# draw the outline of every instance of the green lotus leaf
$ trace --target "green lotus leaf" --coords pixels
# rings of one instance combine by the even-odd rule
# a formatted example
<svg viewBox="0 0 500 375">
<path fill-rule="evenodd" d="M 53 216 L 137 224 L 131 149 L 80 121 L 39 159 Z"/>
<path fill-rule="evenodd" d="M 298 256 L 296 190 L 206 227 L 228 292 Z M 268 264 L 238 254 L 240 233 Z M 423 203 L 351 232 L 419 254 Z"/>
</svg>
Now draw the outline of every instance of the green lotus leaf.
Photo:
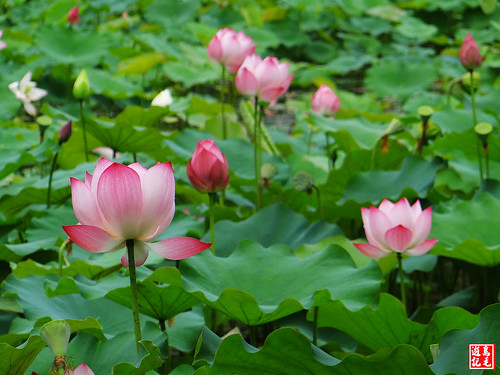
<svg viewBox="0 0 500 375">
<path fill-rule="evenodd" d="M 433 213 L 433 224 L 431 232 L 431 236 L 438 238 L 438 244 L 431 250 L 432 254 L 458 259 L 474 264 L 492 267 L 500 264 L 500 232 L 490 229 L 500 225 L 498 214 L 500 207 L 500 201 L 486 192 L 469 201 L 461 201 L 457 200 L 441 204 Z"/>
<path fill-rule="evenodd" d="M 139 83 L 129 78 L 113 75 L 107 71 L 94 69 L 86 69 L 90 84 L 93 93 L 103 95 L 113 99 L 126 99 L 134 96 L 138 96 L 142 94 L 142 90 Z M 138 123 L 133 125 L 139 125 Z"/>
<path fill-rule="evenodd" d="M 102 34 L 95 31 L 87 32 L 82 31 L 76 32 L 67 28 L 62 27 L 58 28 L 45 28 L 36 33 L 35 45 L 57 62 L 68 64 L 75 64 L 79 66 L 86 64 L 92 65 L 98 63 L 106 54 L 110 44 L 108 38 Z"/>
<path fill-rule="evenodd" d="M 40 352 L 46 345 L 40 336 L 31 336 L 25 344 L 17 348 L 5 343 L 0 343 L 0 351 L 2 354 L 0 357 L 0 375 L 24 374 L 30 365 Z"/>
<path fill-rule="evenodd" d="M 295 248 L 303 244 L 314 244 L 326 237 L 342 234 L 340 229 L 335 225 L 320 221 L 310 225 L 304 217 L 286 206 L 277 204 L 268 206 L 246 220 L 238 222 L 234 222 L 226 220 L 217 222 L 215 226 L 216 252 L 217 256 L 228 256 L 242 239 L 252 239 L 259 242 L 264 246 L 270 246 L 273 244 L 279 243 Z M 208 234 L 203 237 L 203 240 L 209 241 Z"/>
<path fill-rule="evenodd" d="M 392 199 L 397 199 L 402 196 L 406 195 L 410 195 L 422 198 L 427 196 L 429 190 L 433 185 L 434 179 L 437 171 L 444 167 L 445 163 L 441 160 L 437 158 L 429 161 L 413 156 L 409 156 L 403 162 L 400 171 L 388 171 L 372 170 L 354 175 L 347 184 L 341 204 L 351 199 L 361 203 L 368 202 L 378 202 L 385 198 Z M 371 188 L 366 189 L 367 185 Z"/>
<path fill-rule="evenodd" d="M 154 370 L 158 368 L 163 364 L 163 360 L 161 359 L 160 352 L 159 348 L 153 344 L 153 342 L 149 340 L 143 340 L 139 343 L 147 350 L 147 355 L 142 358 L 139 366 L 137 367 L 130 363 L 120 363 L 112 367 L 112 373 L 115 375 L 141 375 L 151 370 Z"/>
<path fill-rule="evenodd" d="M 500 304 L 497 303 L 486 307 L 479 314 L 480 318 L 479 323 L 475 328 L 467 330 L 463 329 L 454 330 L 444 335 L 439 344 L 440 353 L 436 362 L 430 366 L 435 375 L 456 374 L 462 375 L 470 373 L 468 363 L 469 343 L 491 343 L 496 344 L 497 349 L 500 344 L 500 321 L 498 318 L 500 315 Z M 496 370 L 490 373 L 495 374 L 499 373 L 498 363 L 499 355 L 496 353 Z"/>
<path fill-rule="evenodd" d="M 338 299 L 353 309 L 358 309 L 368 304 L 375 305 L 377 301 L 381 274 L 375 262 L 371 262 L 363 268 L 356 268 L 348 253 L 338 246 L 332 246 L 321 252 L 316 253 L 306 258 L 297 258 L 290 248 L 284 245 L 276 245 L 266 248 L 251 240 L 243 241 L 228 258 L 219 258 L 206 251 L 197 256 L 181 261 L 180 272 L 173 268 L 165 268 L 161 275 L 156 276 L 156 281 L 184 287 L 189 292 L 213 308 L 249 325 L 257 325 L 272 321 L 310 307 L 314 304 L 314 295 L 321 295 L 321 300 Z"/>
<path fill-rule="evenodd" d="M 303 375 L 307 374 L 324 375 L 334 374 L 347 375 L 352 374 L 375 375 L 382 374 L 387 375 L 400 374 L 404 368 L 404 374 L 411 375 L 432 374 L 422 354 L 416 349 L 409 345 L 399 345 L 390 352 L 378 353 L 372 356 L 365 357 L 358 354 L 350 354 L 341 361 L 312 345 L 307 338 L 292 328 L 281 328 L 271 333 L 266 339 L 263 347 L 259 350 L 245 342 L 239 334 L 232 335 L 222 340 L 206 328 L 201 336 L 201 345 L 197 353 L 195 364 L 205 364 L 208 374 L 217 374 L 235 372 L 242 375 L 265 374 L 269 373 Z"/>
<path fill-rule="evenodd" d="M 368 306 L 354 313 L 348 309 L 339 301 L 330 301 L 318 307 L 318 326 L 336 328 L 346 333 L 357 341 L 375 352 L 384 348 L 393 348 L 400 344 L 407 344 L 412 345 L 421 351 L 428 362 L 432 362 L 432 356 L 429 348 L 431 344 L 436 344 L 445 333 L 453 329 L 467 329 L 472 328 L 478 323 L 479 317 L 463 309 L 456 307 L 445 307 L 436 311 L 428 324 L 417 323 L 408 319 L 402 304 L 399 300 L 388 294 L 382 293 L 379 304 L 376 310 Z M 310 310 L 307 317 L 312 321 L 312 314 Z"/>
</svg>

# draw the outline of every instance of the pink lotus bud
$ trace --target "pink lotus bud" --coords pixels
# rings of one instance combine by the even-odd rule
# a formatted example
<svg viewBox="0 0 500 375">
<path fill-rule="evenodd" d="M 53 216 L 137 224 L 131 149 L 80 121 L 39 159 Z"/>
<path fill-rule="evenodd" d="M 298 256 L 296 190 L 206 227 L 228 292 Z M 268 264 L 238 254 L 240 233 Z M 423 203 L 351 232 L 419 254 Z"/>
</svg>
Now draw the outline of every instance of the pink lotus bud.
<svg viewBox="0 0 500 375">
<path fill-rule="evenodd" d="M 330 115 L 335 115 L 340 108 L 340 100 L 336 95 L 331 88 L 324 84 L 318 88 L 318 89 L 312 98 L 312 104 L 313 110 L 317 113 L 321 115 L 325 114 Z"/>
<path fill-rule="evenodd" d="M 218 31 L 212 39 L 207 47 L 208 56 L 212 61 L 224 64 L 231 73 L 236 73 L 246 57 L 254 52 L 255 48 L 253 40 L 241 31 L 237 33 L 232 29 L 224 28 Z"/>
<path fill-rule="evenodd" d="M 257 54 L 252 54 L 246 58 L 237 73 L 235 80 L 236 87 L 242 94 L 250 96 L 257 96 L 259 100 L 270 103 L 276 101 L 281 95 L 287 91 L 294 74 L 288 74 L 289 66 L 289 62 L 280 63 L 276 57 L 266 57 L 263 61 Z"/>
<path fill-rule="evenodd" d="M 466 37 L 461 47 L 460 52 L 460 60 L 463 66 L 468 70 L 472 70 L 480 67 L 482 62 L 482 58 L 480 54 L 478 46 L 473 38 L 469 32 Z"/>
<path fill-rule="evenodd" d="M 372 206 L 368 209 L 363 207 L 361 210 L 365 232 L 369 243 L 355 243 L 356 248 L 366 255 L 373 258 L 380 258 L 388 255 L 392 252 L 404 253 L 411 256 L 421 255 L 426 253 L 436 244 L 437 239 L 427 239 L 431 229 L 432 219 L 432 206 L 422 211 L 419 200 L 411 206 L 406 198 L 402 198 L 400 201 L 394 204 L 387 200 L 383 200 L 378 209 Z"/>
<path fill-rule="evenodd" d="M 209 193 L 221 191 L 225 189 L 229 181 L 228 166 L 225 156 L 218 148 L 213 140 L 209 139 L 199 141 L 192 158 L 187 164 L 187 174 L 190 181 L 197 191 L 204 193 Z"/>
<path fill-rule="evenodd" d="M 149 242 L 162 233 L 171 223 L 175 210 L 174 198 L 175 194 L 175 181 L 171 163 L 159 163 L 148 169 L 136 162 L 128 166 L 101 158 L 97 163 L 93 175 L 87 173 L 84 182 L 71 177 L 72 202 L 75 215 L 80 224 L 65 226 L 63 228 L 72 241 L 85 250 L 94 253 L 105 253 L 112 252 L 125 248 L 127 240 L 133 240 L 134 244 L 135 266 L 141 266 L 146 260 L 150 250 L 167 259 L 178 260 L 192 256 L 210 247 L 211 243 L 205 243 L 189 237 L 179 237 L 169 238 L 155 243 Z M 127 252 L 120 260 L 124 266 L 129 266 Z"/>
<path fill-rule="evenodd" d="M 94 375 L 93 371 L 85 364 L 83 363 L 76 367 L 75 370 L 71 373 L 74 375 Z"/>
<path fill-rule="evenodd" d="M 79 13 L 79 9 L 77 5 L 76 5 L 68 12 L 67 17 L 67 21 L 72 24 L 80 23 Z"/>
<path fill-rule="evenodd" d="M 5 42 L 1 41 L 0 42 L 0 50 L 1 50 L 7 47 L 7 44 Z M 0 38 L 1 38 L 3 34 L 3 30 L 0 30 Z"/>
<path fill-rule="evenodd" d="M 60 129 L 58 133 L 59 139 L 59 144 L 61 145 L 63 143 L 67 142 L 71 136 L 72 132 L 72 121 L 70 120 Z"/>
</svg>

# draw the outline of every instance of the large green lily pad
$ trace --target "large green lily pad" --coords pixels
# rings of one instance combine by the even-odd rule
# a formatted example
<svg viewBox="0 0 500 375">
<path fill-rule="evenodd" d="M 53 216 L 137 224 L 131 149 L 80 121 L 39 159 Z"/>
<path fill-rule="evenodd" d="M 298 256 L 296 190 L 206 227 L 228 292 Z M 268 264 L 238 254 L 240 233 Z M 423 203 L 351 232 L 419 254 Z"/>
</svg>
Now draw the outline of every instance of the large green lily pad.
<svg viewBox="0 0 500 375">
<path fill-rule="evenodd" d="M 338 246 L 332 246 L 323 251 L 314 254 L 306 258 L 299 258 L 294 255 L 292 249 L 284 245 L 276 245 L 266 248 L 250 239 L 242 242 L 228 258 L 217 258 L 207 251 L 181 262 L 180 272 L 174 268 L 164 268 L 160 277 L 159 273 L 155 281 L 183 287 L 189 292 L 207 304 L 231 317 L 250 325 L 257 325 L 272 321 L 310 307 L 314 304 L 314 298 L 340 300 L 352 309 L 359 309 L 368 304 L 377 305 L 381 274 L 376 262 L 371 262 L 363 268 L 356 268 L 348 253 Z"/>
</svg>

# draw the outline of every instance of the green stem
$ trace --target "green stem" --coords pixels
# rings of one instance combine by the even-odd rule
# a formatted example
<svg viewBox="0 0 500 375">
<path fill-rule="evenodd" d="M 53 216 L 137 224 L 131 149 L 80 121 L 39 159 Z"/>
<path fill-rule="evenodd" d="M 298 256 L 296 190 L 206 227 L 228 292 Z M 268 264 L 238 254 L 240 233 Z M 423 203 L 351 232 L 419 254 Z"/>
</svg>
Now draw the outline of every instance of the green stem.
<svg viewBox="0 0 500 375">
<path fill-rule="evenodd" d="M 133 318 L 134 324 L 134 328 L 136 343 L 137 354 L 139 354 L 140 348 L 139 340 L 141 342 L 141 332 L 139 312 L 137 287 L 136 272 L 134 254 L 134 240 L 129 238 L 126 242 L 128 256 L 130 280 Z"/>
<path fill-rule="evenodd" d="M 260 172 L 259 157 L 260 137 L 259 110 L 258 101 L 258 97 L 255 97 L 254 110 L 254 153 L 254 160 L 255 176 L 257 204 L 255 204 L 258 212 L 261 208 L 260 183 Z"/>
<path fill-rule="evenodd" d="M 221 64 L 222 69 L 221 70 L 220 94 L 221 109 L 222 123 L 222 127 L 223 139 L 227 139 L 227 128 L 225 114 L 225 102 L 224 98 L 225 80 L 225 73 L 226 69 L 224 64 Z"/>
<path fill-rule="evenodd" d="M 470 70 L 471 88 L 470 90 L 471 100 L 473 119 L 473 129 L 477 123 L 476 105 L 475 102 L 475 87 L 473 79 L 473 70 Z M 483 182 L 484 177 L 483 176 L 482 158 L 481 155 L 481 142 L 478 138 L 477 141 L 477 148 L 478 162 L 479 166 L 480 182 Z"/>
<path fill-rule="evenodd" d="M 318 310 L 319 310 L 318 306 L 314 306 L 313 309 L 313 315 L 314 313 L 313 320 L 313 344 L 316 345 L 317 345 L 318 327 Z"/>
<path fill-rule="evenodd" d="M 332 158 L 329 151 L 330 147 L 330 140 L 329 133 L 327 132 L 325 132 L 326 144 L 326 154 L 328 158 L 328 171 L 330 172 L 333 167 L 333 163 Z"/>
<path fill-rule="evenodd" d="M 405 309 L 406 311 L 406 298 L 404 277 L 404 273 L 402 265 L 402 254 L 399 252 L 397 252 L 398 265 L 400 277 L 401 299 Z"/>
<path fill-rule="evenodd" d="M 62 244 L 60 247 L 59 253 L 58 256 L 59 270 L 59 274 L 62 278 L 63 274 L 63 266 L 65 262 L 64 257 L 64 252 L 67 246 L 70 242 L 70 239 L 66 239 Z"/>
<path fill-rule="evenodd" d="M 88 162 L 89 161 L 87 149 L 87 142 L 86 131 L 84 115 L 83 110 L 83 99 L 80 99 L 80 114 L 82 127 L 83 131 L 84 149 L 86 162 Z"/>
<path fill-rule="evenodd" d="M 214 208 L 217 197 L 217 193 L 208 193 L 209 197 L 209 218 L 210 234 L 211 244 L 212 242 L 211 249 L 212 252 L 215 256 L 215 231 L 214 227 L 215 225 L 214 212 Z"/>
<path fill-rule="evenodd" d="M 47 196 L 47 208 L 50 208 L 51 204 L 51 191 L 52 185 L 53 175 L 56 165 L 58 156 L 58 152 L 57 151 L 52 161 L 49 177 L 48 189 Z"/>
<path fill-rule="evenodd" d="M 315 185 L 313 184 L 312 186 L 316 192 L 317 194 L 318 206 L 317 210 L 319 217 L 320 220 L 323 220 L 323 212 L 321 200 L 320 192 L 319 188 Z"/>
</svg>

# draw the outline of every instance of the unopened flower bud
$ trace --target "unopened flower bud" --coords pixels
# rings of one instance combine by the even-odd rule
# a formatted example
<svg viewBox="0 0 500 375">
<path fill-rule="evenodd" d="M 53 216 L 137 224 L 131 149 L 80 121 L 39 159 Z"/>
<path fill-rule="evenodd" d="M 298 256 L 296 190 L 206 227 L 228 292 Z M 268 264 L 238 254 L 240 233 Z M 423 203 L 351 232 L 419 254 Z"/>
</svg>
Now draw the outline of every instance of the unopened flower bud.
<svg viewBox="0 0 500 375">
<path fill-rule="evenodd" d="M 82 70 L 76 79 L 73 88 L 73 94 L 76 99 L 78 99 L 82 100 L 88 98 L 90 94 L 90 83 L 87 75 L 84 69 L 82 69 Z"/>
<path fill-rule="evenodd" d="M 50 322 L 45 324 L 40 330 L 40 335 L 44 341 L 51 350 L 55 357 L 62 356 L 66 355 L 68 343 L 70 338 L 71 330 L 69 324 L 64 320 L 54 320 Z"/>
<path fill-rule="evenodd" d="M 59 145 L 60 145 L 68 141 L 71 136 L 72 132 L 72 121 L 70 120 L 60 129 L 58 133 L 59 137 Z"/>
<path fill-rule="evenodd" d="M 68 12 L 67 17 L 67 21 L 72 24 L 75 24 L 80 22 L 79 13 L 79 9 L 77 5 L 76 5 Z"/>
<path fill-rule="evenodd" d="M 478 46 L 473 38 L 470 33 L 466 37 L 461 47 L 460 52 L 460 60 L 463 66 L 468 70 L 473 70 L 480 67 L 482 62 L 482 58 L 480 54 Z"/>
</svg>

